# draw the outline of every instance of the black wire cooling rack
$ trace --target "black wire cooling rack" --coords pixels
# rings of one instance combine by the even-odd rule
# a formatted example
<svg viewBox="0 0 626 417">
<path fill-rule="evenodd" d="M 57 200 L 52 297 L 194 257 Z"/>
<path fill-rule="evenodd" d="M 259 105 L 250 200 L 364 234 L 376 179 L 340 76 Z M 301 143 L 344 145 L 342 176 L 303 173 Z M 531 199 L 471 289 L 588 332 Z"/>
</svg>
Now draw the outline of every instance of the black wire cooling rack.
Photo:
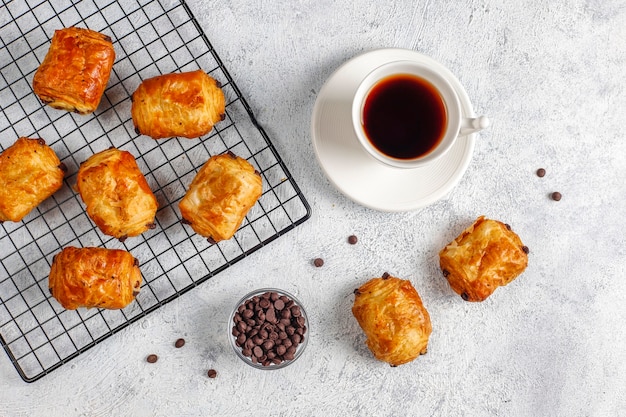
<svg viewBox="0 0 626 417">
<path fill-rule="evenodd" d="M 0 342 L 20 375 L 27 382 L 35 381 L 122 329 L 227 268 L 303 222 L 310 217 L 310 207 L 228 72 L 183 0 L 50 0 L 16 0 L 0 5 L 0 151 L 6 149 L 20 137 L 43 138 L 55 151 L 68 170 L 63 187 L 20 222 L 5 222 L 0 227 Z M 134 156 L 158 200 L 157 228 L 122 243 L 100 233 L 87 216 L 81 201 L 72 189 L 79 164 L 93 154 L 111 146 L 130 151 Z M 175 138 L 157 141 L 136 134 L 130 115 L 130 95 L 143 79 L 165 73 L 189 71 L 201 68 L 221 82 L 227 99 L 226 118 L 204 137 L 192 140 Z M 33 75 L 46 54 L 54 30 L 70 26 L 85 27 L 109 35 L 113 40 L 116 58 L 107 89 L 97 111 L 88 117 L 53 109 L 41 104 L 31 89 Z M 183 224 L 177 204 L 197 170 L 211 156 L 228 150 L 248 160 L 263 174 L 264 193 L 233 238 L 212 245 Z M 126 249 L 139 259 L 144 282 L 136 301 L 122 310 L 81 309 L 73 311 L 65 310 L 49 295 L 47 279 L 53 256 L 65 246 L 96 246 Z"/>
</svg>

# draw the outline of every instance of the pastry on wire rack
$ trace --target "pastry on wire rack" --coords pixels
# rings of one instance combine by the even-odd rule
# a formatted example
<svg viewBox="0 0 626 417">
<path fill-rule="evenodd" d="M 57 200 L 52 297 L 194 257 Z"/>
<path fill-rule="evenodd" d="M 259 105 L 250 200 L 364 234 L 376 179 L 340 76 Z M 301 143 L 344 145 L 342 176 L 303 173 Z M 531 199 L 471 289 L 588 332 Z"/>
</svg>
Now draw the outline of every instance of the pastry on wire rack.
<svg viewBox="0 0 626 417">
<path fill-rule="evenodd" d="M 157 139 L 174 137 L 197 138 L 210 132 L 214 125 L 225 118 L 225 97 L 220 84 L 213 78 L 201 70 L 189 72 L 165 74 L 144 80 L 132 95 L 132 103 L 131 112 L 136 132 Z"/>
<path fill-rule="evenodd" d="M 0 154 L 0 222 L 8 221 L 17 222 L 21 220 L 36 207 L 62 187 L 64 175 L 66 171 L 65 165 L 61 163 L 53 149 L 47 145 L 43 139 L 32 139 L 22 137 Z"/>
<path fill-rule="evenodd" d="M 93 155 L 80 165 L 77 176 L 76 188 L 86 206 L 87 214 L 104 234 L 123 240 L 140 234 L 155 227 L 155 217 L 158 207 L 158 203 L 145 178 L 138 166 L 134 157 L 130 152 L 114 148 L 110 148 Z"/>
<path fill-rule="evenodd" d="M 36 72 L 33 79 L 33 89 L 36 95 L 45 103 L 53 108 L 75 112 L 81 114 L 89 114 L 97 109 L 108 82 L 115 57 L 115 51 L 110 37 L 95 31 L 83 28 L 71 27 L 55 31 L 48 51 L 43 61 Z"/>
<path fill-rule="evenodd" d="M 91 308 L 95 307 L 107 309 L 122 309 L 131 303 L 139 293 L 142 281 L 139 263 L 134 256 L 125 250 L 90 247 L 78 248 L 70 246 L 65 248 L 54 256 L 49 276 L 49 289 L 52 296 L 66 309 L 74 310 L 80 307 Z"/>
<path fill-rule="evenodd" d="M 229 152 L 224 154 L 213 156 L 203 165 L 192 181 L 185 195 L 178 205 L 184 222 L 191 225 L 194 231 L 214 243 L 231 238 L 240 226 L 246 215 L 260 197 L 262 193 L 262 179 L 260 173 L 246 160 Z"/>
<path fill-rule="evenodd" d="M 396 366 L 410 362 L 419 356 L 426 353 L 429 339 L 432 329 L 430 317 L 417 292 L 409 280 L 405 280 L 385 274 L 381 277 L 372 279 L 354 291 L 355 297 L 352 312 L 366 336 L 366 345 L 377 359 Z"/>
<path fill-rule="evenodd" d="M 524 246 L 520 238 L 507 224 L 480 216 L 476 221 L 439 252 L 440 266 L 452 289 L 466 301 L 480 302 L 485 300 L 499 287 L 509 284 L 526 269 L 528 262 L 528 248 Z"/>
</svg>

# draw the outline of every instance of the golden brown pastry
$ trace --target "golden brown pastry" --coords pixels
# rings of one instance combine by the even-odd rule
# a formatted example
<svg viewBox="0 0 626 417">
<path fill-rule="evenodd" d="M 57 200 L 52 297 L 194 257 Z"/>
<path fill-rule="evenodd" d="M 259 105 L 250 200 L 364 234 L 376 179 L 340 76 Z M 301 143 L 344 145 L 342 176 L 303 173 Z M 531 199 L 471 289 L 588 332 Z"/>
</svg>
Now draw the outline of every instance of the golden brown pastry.
<svg viewBox="0 0 626 417">
<path fill-rule="evenodd" d="M 133 94 L 131 112 L 136 132 L 156 139 L 174 137 L 196 138 L 210 132 L 215 124 L 225 118 L 225 99 L 224 94 L 218 82 L 201 70 L 191 72 L 167 74 L 144 80 Z"/>
<path fill-rule="evenodd" d="M 86 161 L 82 163 L 78 171 L 76 188 L 85 204 L 87 213 L 104 234 L 118 238 L 122 241 L 126 238 L 135 236 L 155 227 L 154 220 L 158 206 L 157 201 L 145 178 L 139 169 L 133 155 L 126 151 L 111 148 L 93 155 Z"/>
<path fill-rule="evenodd" d="M 262 180 L 260 175 L 248 161 L 231 153 L 227 153 L 211 157 L 197 173 L 184 197 L 179 204 L 180 211 L 185 222 L 191 225 L 194 231 L 214 243 L 231 238 L 240 226 L 245 216 L 262 194 Z"/>
<path fill-rule="evenodd" d="M 44 139 L 37 139 L 19 138 L 15 143 L 0 154 L 0 222 L 7 221 L 18 222 L 32 210 L 55 192 L 62 187 L 64 174 L 66 170 L 65 165 L 61 163 L 53 149 L 46 145 Z"/>
<path fill-rule="evenodd" d="M 109 79 L 112 66 L 115 59 L 115 53 L 112 43 L 111 38 L 103 34 L 84 28 L 71 27 L 55 31 L 48 52 L 33 78 L 33 89 L 35 93 L 43 102 L 56 109 L 71 111 L 81 114 L 87 114 L 96 110 L 98 106 Z"/>
<path fill-rule="evenodd" d="M 412 285 L 410 281 L 397 278 L 386 273 L 380 278 L 373 278 L 355 291 L 355 297 L 352 312 L 367 337 L 366 344 L 377 359 L 388 363 L 393 366 L 404 364 L 427 352 L 428 341 L 432 330 L 429 314 L 423 305 L 418 293 Z"/>
<path fill-rule="evenodd" d="M 52 295 L 64 308 L 72 310 L 82 307 L 90 308 L 95 307 L 110 309 L 120 309 L 125 307 L 133 301 L 140 290 L 142 279 L 138 261 L 126 250 L 89 247 L 84 248 L 66 247 L 54 257 L 49 276 L 49 288 Z"/>
<path fill-rule="evenodd" d="M 523 272 L 527 266 L 528 260 L 528 248 L 524 246 L 518 235 L 511 230 L 510 226 L 499 221 L 487 219 L 481 215 L 472 225 L 462 232 L 459 236 L 440 251 L 440 266 L 452 289 L 467 301 L 483 301 L 488 297 L 500 286 L 507 285 Z"/>
</svg>

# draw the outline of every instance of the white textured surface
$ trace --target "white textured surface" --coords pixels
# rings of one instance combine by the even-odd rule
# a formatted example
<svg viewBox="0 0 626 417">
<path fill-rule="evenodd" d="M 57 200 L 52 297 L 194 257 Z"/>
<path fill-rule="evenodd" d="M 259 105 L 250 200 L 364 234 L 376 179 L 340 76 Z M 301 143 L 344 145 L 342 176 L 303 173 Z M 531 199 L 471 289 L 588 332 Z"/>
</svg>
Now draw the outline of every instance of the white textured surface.
<svg viewBox="0 0 626 417">
<path fill-rule="evenodd" d="M 624 70 L 626 66 L 626 1 L 592 0 L 494 2 L 462 0 L 447 2 L 422 1 L 373 2 L 341 0 L 297 1 L 213 1 L 189 0 L 190 6 L 313 207 L 313 218 L 287 235 L 33 384 L 22 382 L 4 353 L 0 355 L 0 416 L 372 415 L 499 416 L 626 416 L 626 240 L 623 235 L 626 165 Z M 334 69 L 356 54 L 379 47 L 404 47 L 428 54 L 450 68 L 466 87 L 477 113 L 487 114 L 494 124 L 480 136 L 469 171 L 447 199 L 415 213 L 387 214 L 359 207 L 333 189 L 316 164 L 309 133 L 310 115 L 317 92 Z M 311 338 L 304 356 L 292 366 L 278 372 L 260 372 L 241 363 L 230 350 L 226 334 L 228 310 L 247 290 L 273 285 L 293 292 L 305 303 L 311 320 Z M 363 344 L 363 337 L 350 312 L 353 288 L 385 271 L 411 280 L 420 293 L 434 323 L 428 354 L 408 365 L 392 368 L 374 360 Z M 522 276 L 481 304 L 467 304 L 452 292 L 438 271 L 437 251 L 481 213 L 510 223 L 531 249 L 529 268 Z M 172 347 L 178 336 L 188 340 L 182 350 Z M 155 365 L 144 362 L 150 352 L 161 356 Z M 549 199 L 551 191 L 560 191 L 564 198 L 558 203 Z M 320 255 L 327 263 L 315 269 L 310 261 Z M 219 371 L 216 380 L 205 377 L 209 367 Z M 534 175 L 539 166 L 548 170 L 544 179 Z M 345 241 L 353 233 L 360 238 L 356 246 Z"/>
</svg>

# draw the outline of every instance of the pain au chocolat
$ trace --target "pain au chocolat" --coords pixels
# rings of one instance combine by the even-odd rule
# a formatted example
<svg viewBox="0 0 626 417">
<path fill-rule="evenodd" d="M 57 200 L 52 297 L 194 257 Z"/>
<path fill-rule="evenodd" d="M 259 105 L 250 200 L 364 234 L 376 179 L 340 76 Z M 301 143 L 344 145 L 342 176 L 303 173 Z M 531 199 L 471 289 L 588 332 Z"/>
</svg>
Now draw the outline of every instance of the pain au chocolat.
<svg viewBox="0 0 626 417">
<path fill-rule="evenodd" d="M 507 224 L 480 216 L 476 221 L 439 252 L 440 266 L 452 289 L 461 296 L 464 300 L 476 302 L 483 301 L 487 298 L 499 287 L 509 284 L 526 269 L 528 262 L 528 248 L 524 246 L 519 236 Z"/>
<path fill-rule="evenodd" d="M 95 31 L 83 28 L 71 27 L 55 31 L 48 51 L 43 61 L 36 72 L 33 79 L 33 89 L 36 95 L 45 103 L 53 108 L 75 112 L 81 114 L 89 114 L 97 109 L 108 82 L 115 57 L 115 51 L 110 37 Z"/>
<path fill-rule="evenodd" d="M 137 133 L 149 136 L 155 139 L 174 137 L 197 138 L 210 132 L 215 124 L 225 118 L 225 97 L 219 83 L 213 78 L 201 70 L 189 72 L 165 74 L 144 80 L 132 95 L 132 101 L 131 114 Z"/>
<path fill-rule="evenodd" d="M 140 290 L 142 279 L 138 261 L 126 250 L 89 247 L 82 248 L 66 247 L 54 257 L 49 276 L 49 288 L 52 296 L 66 309 L 74 310 L 81 307 L 91 308 L 96 307 L 108 309 L 120 309 L 125 307 L 133 301 Z"/>
<path fill-rule="evenodd" d="M 417 292 L 410 281 L 391 276 L 385 272 L 382 277 L 371 279 L 355 291 L 355 298 L 352 310 L 354 316 L 367 337 L 366 344 L 376 358 L 391 365 L 396 366 L 410 362 L 419 356 L 427 352 L 427 347 L 432 328 L 430 317 Z"/>
<path fill-rule="evenodd" d="M 36 207 L 62 187 L 66 168 L 60 161 L 53 149 L 47 145 L 43 139 L 31 139 L 22 137 L 0 154 L 0 222 L 7 221 L 17 222 L 21 220 Z"/>
<path fill-rule="evenodd" d="M 185 195 L 178 205 L 184 221 L 190 225 L 196 233 L 207 238 L 212 242 L 230 239 L 236 232 L 248 212 L 260 197 L 262 193 L 262 177 L 248 161 L 229 152 L 224 154 L 212 156 L 201 168 L 192 181 Z"/>
<path fill-rule="evenodd" d="M 77 176 L 76 188 L 86 206 L 87 214 L 104 234 L 115 237 L 121 240 L 138 235 L 155 227 L 155 217 L 158 207 L 158 203 L 145 178 L 139 168 L 134 157 L 130 152 L 114 148 L 110 148 L 93 155 L 80 165 Z"/>
</svg>

